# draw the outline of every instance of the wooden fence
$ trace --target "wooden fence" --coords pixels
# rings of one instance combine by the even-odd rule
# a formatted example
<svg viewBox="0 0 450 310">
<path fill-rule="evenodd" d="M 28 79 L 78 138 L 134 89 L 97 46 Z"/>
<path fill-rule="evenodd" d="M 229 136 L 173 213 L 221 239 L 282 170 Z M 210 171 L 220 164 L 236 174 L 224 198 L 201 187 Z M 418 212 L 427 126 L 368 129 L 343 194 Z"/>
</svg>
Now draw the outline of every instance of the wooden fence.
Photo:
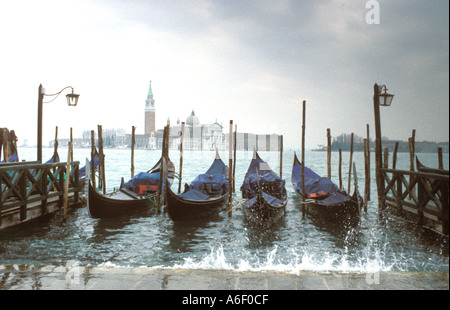
<svg viewBox="0 0 450 310">
<path fill-rule="evenodd" d="M 449 235 L 449 175 L 448 171 L 442 171 L 442 173 L 434 173 L 399 170 L 385 168 L 381 168 L 381 173 L 384 181 L 383 192 L 381 196 L 381 205 L 394 214 L 447 236 Z"/>
<path fill-rule="evenodd" d="M 29 162 L 25 163 L 12 163 L 0 165 L 0 228 L 5 227 L 4 219 L 14 213 L 20 214 L 17 219 L 7 225 L 9 226 L 55 211 L 54 204 L 57 209 L 62 207 L 64 202 L 64 184 L 66 177 L 66 171 L 67 163 L 55 163 L 43 164 L 36 162 Z M 72 205 L 76 205 L 80 204 L 80 191 L 83 189 L 79 179 L 79 162 L 72 162 L 70 171 L 68 193 L 72 201 Z"/>
</svg>

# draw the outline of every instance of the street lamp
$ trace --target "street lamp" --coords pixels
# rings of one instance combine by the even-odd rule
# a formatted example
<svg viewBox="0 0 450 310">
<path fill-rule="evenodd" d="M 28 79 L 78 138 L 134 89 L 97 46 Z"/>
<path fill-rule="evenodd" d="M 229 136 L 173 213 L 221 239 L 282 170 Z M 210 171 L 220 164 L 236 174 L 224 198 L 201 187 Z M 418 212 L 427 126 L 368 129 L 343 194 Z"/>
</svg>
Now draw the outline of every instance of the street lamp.
<svg viewBox="0 0 450 310">
<path fill-rule="evenodd" d="M 384 106 L 390 106 L 392 102 L 394 95 L 387 93 L 387 87 L 384 85 L 380 86 L 378 86 L 379 95 L 379 105 Z M 384 93 L 382 93 L 382 92 L 384 88 Z"/>
<path fill-rule="evenodd" d="M 374 86 L 374 97 L 373 101 L 374 105 L 375 125 L 376 138 L 375 143 L 375 159 L 376 177 L 378 200 L 379 208 L 379 212 L 383 210 L 385 205 L 383 200 L 381 199 L 384 191 L 384 181 L 382 177 L 381 171 L 382 163 L 382 149 L 381 132 L 380 117 L 380 113 L 379 106 L 390 106 L 394 95 L 387 93 L 387 87 L 384 85 L 380 86 L 376 84 Z"/>
<path fill-rule="evenodd" d="M 74 90 L 73 87 L 69 86 L 66 87 L 54 94 L 45 94 L 45 90 L 40 83 L 38 94 L 38 122 L 37 153 L 37 160 L 42 163 L 42 123 L 43 107 L 43 103 L 47 103 L 51 102 L 57 98 L 65 89 L 70 88 L 72 89 L 72 93 L 66 95 L 67 102 L 69 106 L 76 106 L 78 102 L 79 94 L 74 94 Z M 49 96 L 55 97 L 49 101 L 43 102 L 44 96 Z"/>
</svg>

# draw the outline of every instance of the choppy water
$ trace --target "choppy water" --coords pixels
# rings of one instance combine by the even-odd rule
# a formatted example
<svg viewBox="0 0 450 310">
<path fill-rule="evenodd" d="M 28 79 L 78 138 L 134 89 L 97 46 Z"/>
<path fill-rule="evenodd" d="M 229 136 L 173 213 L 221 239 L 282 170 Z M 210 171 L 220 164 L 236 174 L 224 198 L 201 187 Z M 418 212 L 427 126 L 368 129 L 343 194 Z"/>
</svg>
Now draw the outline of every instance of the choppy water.
<svg viewBox="0 0 450 310">
<path fill-rule="evenodd" d="M 86 207 L 69 212 L 68 220 L 64 221 L 59 213 L 25 224 L 0 231 L 0 264 L 41 264 L 64 265 L 74 260 L 85 266 L 113 266 L 247 270 L 267 270 L 284 271 L 296 273 L 303 270 L 323 272 L 426 271 L 449 271 L 449 253 L 448 240 L 414 225 L 393 217 L 383 220 L 378 219 L 374 166 L 372 162 L 371 200 L 360 224 L 344 227 L 302 216 L 300 205 L 301 201 L 291 185 L 291 173 L 294 151 L 284 151 L 283 168 L 283 177 L 286 181 L 289 200 L 285 220 L 267 230 L 248 226 L 239 207 L 234 210 L 231 219 L 225 210 L 216 218 L 206 221 L 175 223 L 166 214 L 154 215 L 148 213 L 111 219 L 91 219 Z M 119 185 L 121 176 L 130 177 L 130 150 L 118 150 L 106 149 L 106 165 L 107 187 L 109 191 Z M 189 182 L 199 173 L 203 173 L 212 162 L 215 154 L 211 151 L 195 152 L 186 151 L 184 155 L 183 170 L 183 182 Z M 232 200 L 235 207 L 241 199 L 240 187 L 251 158 L 251 152 L 237 151 L 236 194 Z M 148 170 L 160 158 L 160 151 L 135 150 L 135 172 Z M 307 152 L 305 161 L 307 165 L 321 175 L 326 175 L 326 152 Z M 364 184 L 363 153 L 354 153 L 353 158 L 357 165 L 360 193 L 363 194 Z M 260 156 L 269 163 L 273 170 L 279 171 L 279 152 L 260 152 Z M 437 154 L 417 154 L 424 164 L 431 167 L 437 167 Z M 347 187 L 349 153 L 343 151 L 343 186 Z M 397 168 L 409 170 L 409 154 L 399 153 Z M 76 149 L 74 156 L 83 166 L 86 157 L 90 157 L 90 149 Z M 338 183 L 338 153 L 332 153 L 332 179 Z M 35 149 L 19 149 L 21 159 L 33 160 L 37 157 Z M 179 171 L 179 151 L 171 150 L 170 156 Z M 50 158 L 53 150 L 44 148 L 43 159 Z M 66 149 L 60 149 L 59 153 L 62 160 L 67 158 Z M 224 162 L 228 163 L 228 151 L 220 153 Z M 444 162 L 448 170 L 448 154 L 444 154 Z M 179 187 L 176 180 L 173 187 Z"/>
</svg>

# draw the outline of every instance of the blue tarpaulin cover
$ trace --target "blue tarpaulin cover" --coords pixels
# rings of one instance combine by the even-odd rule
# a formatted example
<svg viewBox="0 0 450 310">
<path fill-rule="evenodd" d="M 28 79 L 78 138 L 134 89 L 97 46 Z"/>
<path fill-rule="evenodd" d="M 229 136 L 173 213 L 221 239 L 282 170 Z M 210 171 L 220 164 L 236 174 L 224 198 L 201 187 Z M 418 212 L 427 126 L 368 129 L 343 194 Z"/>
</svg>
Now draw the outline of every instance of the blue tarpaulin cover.
<svg viewBox="0 0 450 310">
<path fill-rule="evenodd" d="M 320 192 L 331 193 L 336 192 L 340 189 L 332 181 L 325 177 L 321 177 L 311 170 L 305 166 L 304 168 L 305 174 L 305 190 L 307 194 L 316 193 L 322 193 Z M 297 191 L 302 192 L 302 169 L 301 164 L 293 166 L 292 177 L 293 183 Z"/>
<path fill-rule="evenodd" d="M 182 197 L 186 199 L 195 200 L 205 200 L 209 199 L 209 196 L 202 193 L 201 192 L 194 189 L 190 189 L 190 190 L 180 195 Z"/>
<path fill-rule="evenodd" d="M 270 198 L 264 196 L 270 196 L 277 199 L 281 198 L 286 193 L 285 186 L 285 181 L 273 172 L 267 162 L 263 161 L 255 151 L 254 155 L 246 174 L 244 182 L 240 189 L 242 192 L 242 197 L 246 199 L 250 199 L 257 196 L 258 190 L 264 192 L 263 197 L 270 204 L 276 205 L 278 203 Z"/>
<path fill-rule="evenodd" d="M 283 189 L 285 188 L 285 181 L 279 177 L 273 172 L 271 171 L 261 174 L 260 170 L 258 174 L 252 174 L 247 177 L 242 185 L 240 189 L 242 191 L 243 197 L 246 199 L 254 197 L 257 194 L 258 188 L 263 192 L 268 193 L 283 193 Z"/>
<path fill-rule="evenodd" d="M 338 192 L 333 192 L 331 195 L 323 199 L 315 201 L 317 203 L 325 205 L 330 205 L 342 203 L 346 202 L 351 200 L 349 196 L 343 195 L 342 193 Z"/>
<path fill-rule="evenodd" d="M 225 194 L 228 190 L 228 181 L 226 176 L 227 172 L 227 167 L 224 163 L 220 158 L 216 158 L 213 163 L 207 171 L 203 174 L 198 175 L 195 179 L 191 182 L 189 191 L 193 190 L 198 191 L 205 195 L 207 200 L 211 196 L 219 196 Z M 202 200 L 201 198 L 196 200 Z"/>
<path fill-rule="evenodd" d="M 315 203 L 326 205 L 330 205 L 342 203 L 349 201 L 350 197 L 339 192 L 339 187 L 329 179 L 325 177 L 321 177 L 313 171 L 305 166 L 304 169 L 305 174 L 304 178 L 305 182 L 305 190 L 308 198 L 318 198 Z M 303 193 L 302 188 L 302 165 L 299 163 L 297 163 L 293 166 L 292 175 L 293 184 L 297 192 Z"/>
<path fill-rule="evenodd" d="M 189 187 L 189 190 L 180 195 L 181 197 L 194 200 L 206 200 L 212 197 L 221 196 L 228 192 L 229 184 L 226 176 L 228 168 L 221 159 L 217 156 L 213 163 L 207 171 L 203 174 L 198 175 L 191 183 Z"/>
<path fill-rule="evenodd" d="M 139 186 L 142 185 L 157 185 L 159 184 L 160 176 L 159 172 L 155 173 L 149 174 L 145 172 L 140 172 L 123 185 L 125 186 L 124 187 L 131 190 L 135 192 L 139 192 Z"/>
</svg>

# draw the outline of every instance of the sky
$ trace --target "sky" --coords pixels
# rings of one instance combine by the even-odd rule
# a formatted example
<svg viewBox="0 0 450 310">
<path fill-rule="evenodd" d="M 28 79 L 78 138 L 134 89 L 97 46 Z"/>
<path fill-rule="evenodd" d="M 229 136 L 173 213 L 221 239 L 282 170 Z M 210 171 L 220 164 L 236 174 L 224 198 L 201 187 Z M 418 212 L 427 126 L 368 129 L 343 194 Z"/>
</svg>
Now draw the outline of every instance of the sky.
<svg viewBox="0 0 450 310">
<path fill-rule="evenodd" d="M 137 134 L 144 134 L 144 108 L 150 80 L 154 96 L 156 111 L 156 128 L 163 128 L 169 118 L 173 124 L 178 119 L 185 121 L 193 109 L 202 123 L 222 122 L 226 133 L 232 119 L 239 132 L 283 135 L 285 148 L 301 149 L 302 115 L 302 102 L 306 101 L 305 145 L 308 149 L 327 142 L 327 127 L 333 137 L 346 133 L 365 137 L 368 123 L 371 140 L 375 137 L 373 98 L 373 84 L 386 85 L 388 92 L 395 95 L 391 107 L 380 107 L 382 135 L 394 140 L 407 141 L 415 128 L 417 141 L 449 142 L 449 0 L 275 0 L 148 0 L 0 1 L 0 126 L 15 130 L 20 145 L 26 138 L 30 145 L 36 144 L 38 87 L 42 84 L 47 94 L 53 94 L 70 85 L 80 95 L 78 107 L 68 107 L 65 100 L 66 90 L 54 101 L 44 104 L 43 136 L 44 146 L 54 137 L 57 125 L 59 139 L 68 138 L 71 126 L 75 138 L 81 137 L 83 130 L 97 130 L 97 125 L 107 128 L 124 128 L 128 134 L 135 125 Z"/>
</svg>

